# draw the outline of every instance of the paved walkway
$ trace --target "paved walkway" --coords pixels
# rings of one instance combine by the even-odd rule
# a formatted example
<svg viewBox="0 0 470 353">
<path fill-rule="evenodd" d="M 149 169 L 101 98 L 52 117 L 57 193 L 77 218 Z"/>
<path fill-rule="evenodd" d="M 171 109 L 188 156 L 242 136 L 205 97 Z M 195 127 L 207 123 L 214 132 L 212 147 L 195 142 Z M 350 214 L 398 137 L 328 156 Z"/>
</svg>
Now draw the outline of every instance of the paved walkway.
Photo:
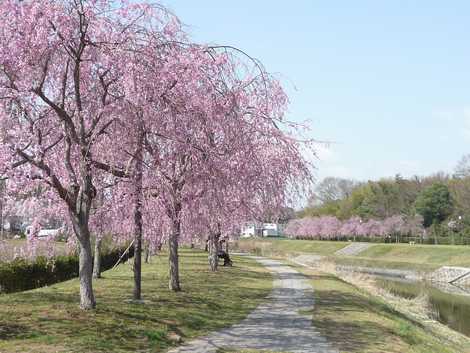
<svg viewBox="0 0 470 353">
<path fill-rule="evenodd" d="M 337 353 L 311 324 L 311 316 L 298 312 L 305 310 L 311 310 L 314 304 L 312 293 L 313 289 L 304 276 L 292 268 L 274 260 L 255 257 L 255 259 L 264 265 L 275 274 L 274 288 L 267 303 L 261 305 L 256 309 L 243 321 L 229 328 L 213 333 L 208 336 L 192 341 L 185 345 L 169 351 L 172 353 L 214 353 L 219 348 L 234 348 L 253 349 L 297 353 Z"/>
</svg>

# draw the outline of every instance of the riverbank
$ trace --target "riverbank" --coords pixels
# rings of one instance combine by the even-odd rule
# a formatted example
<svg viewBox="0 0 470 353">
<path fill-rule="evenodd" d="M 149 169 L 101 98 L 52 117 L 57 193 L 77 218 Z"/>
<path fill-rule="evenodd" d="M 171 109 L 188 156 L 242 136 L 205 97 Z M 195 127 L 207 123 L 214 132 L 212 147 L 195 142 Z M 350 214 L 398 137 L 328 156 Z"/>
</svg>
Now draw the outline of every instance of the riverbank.
<svg viewBox="0 0 470 353">
<path fill-rule="evenodd" d="M 316 269 L 298 265 L 297 269 L 305 275 L 309 277 L 314 287 L 315 305 L 313 312 L 313 325 L 319 329 L 321 334 L 341 352 L 356 353 L 389 353 L 393 352 L 434 353 L 457 353 L 470 352 L 470 339 L 429 318 L 427 313 L 426 298 L 417 298 L 408 300 L 394 296 L 390 293 L 379 288 L 367 276 L 356 274 L 342 274 L 335 272 L 335 266 L 323 265 Z"/>
<path fill-rule="evenodd" d="M 265 256 L 271 256 L 292 257 L 303 254 L 310 254 L 324 256 L 339 265 L 363 267 L 382 268 L 401 270 L 408 270 L 426 274 L 444 266 L 470 267 L 470 246 L 443 245 L 397 244 L 382 244 L 370 243 L 370 246 L 353 256 L 338 255 L 337 252 L 351 244 L 351 242 L 302 240 L 267 238 L 255 238 L 251 239 L 241 239 L 234 245 L 238 250 L 245 251 Z"/>
</svg>

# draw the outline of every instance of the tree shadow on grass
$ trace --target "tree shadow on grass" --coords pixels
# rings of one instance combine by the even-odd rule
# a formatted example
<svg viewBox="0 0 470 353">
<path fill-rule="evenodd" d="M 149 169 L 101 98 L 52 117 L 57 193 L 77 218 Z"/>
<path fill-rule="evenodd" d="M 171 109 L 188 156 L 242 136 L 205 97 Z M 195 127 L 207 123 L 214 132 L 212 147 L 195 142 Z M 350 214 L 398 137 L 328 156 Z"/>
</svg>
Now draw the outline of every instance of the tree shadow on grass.
<svg viewBox="0 0 470 353">
<path fill-rule="evenodd" d="M 342 351 L 347 352 L 363 352 L 371 348 L 375 348 L 374 352 L 383 353 L 401 352 L 401 350 L 391 351 L 386 337 L 392 332 L 386 334 L 389 330 L 384 326 L 372 321 L 363 320 L 359 323 L 355 322 L 346 322 L 328 319 L 323 319 L 321 320 L 314 320 L 313 325 L 323 333 L 328 340 Z"/>
<path fill-rule="evenodd" d="M 39 333 L 30 329 L 29 327 L 22 325 L 10 323 L 0 323 L 0 340 L 24 339 L 36 337 Z"/>
<path fill-rule="evenodd" d="M 421 323 L 395 310 L 388 305 L 364 293 L 350 284 L 334 276 L 327 275 L 309 276 L 313 281 L 329 281 L 334 286 L 344 286 L 345 290 L 337 289 L 318 289 L 315 293 L 315 307 L 313 311 L 313 326 L 322 332 L 325 337 L 341 350 L 348 352 L 363 352 L 373 348 L 375 352 L 401 352 L 408 345 L 419 343 L 419 338 L 415 338 L 411 330 L 417 328 L 426 329 Z"/>
<path fill-rule="evenodd" d="M 174 344 L 168 337 L 168 333 L 175 333 L 185 338 L 217 329 L 240 320 L 247 314 L 245 300 L 259 299 L 266 296 L 266 288 L 261 288 L 258 281 L 267 279 L 266 272 L 247 269 L 250 263 L 243 259 L 239 262 L 240 267 L 221 268 L 218 273 L 211 273 L 205 262 L 196 260 L 201 255 L 185 253 L 182 259 L 182 278 L 183 292 L 173 293 L 168 290 L 166 279 L 166 272 L 161 272 L 161 263 L 155 263 L 156 270 L 144 271 L 143 286 L 143 296 L 148 302 L 143 305 L 125 301 L 132 297 L 132 272 L 125 268 L 106 273 L 106 278 L 96 281 L 95 292 L 98 305 L 95 311 L 85 312 L 79 309 L 79 288 L 77 279 L 65 284 L 56 284 L 57 290 L 51 287 L 5 296 L 3 300 L 0 296 L 0 339 L 20 339 L 35 338 L 31 342 L 33 348 L 35 344 L 56 345 L 65 345 L 72 352 L 160 351 Z M 15 309 L 14 313 L 23 321 L 18 323 L 12 316 L 6 319 L 7 324 L 2 326 L 1 316 L 9 315 L 11 304 Z M 39 327 L 44 333 L 40 334 L 34 330 Z M 21 323 L 26 326 L 15 325 Z"/>
<path fill-rule="evenodd" d="M 417 327 L 424 329 L 425 327 L 422 323 L 412 318 L 401 313 L 385 303 L 378 300 L 371 299 L 370 294 L 356 294 L 349 292 L 329 290 L 323 295 L 316 300 L 320 304 L 326 304 L 325 308 L 330 304 L 336 313 L 338 310 L 346 311 L 351 310 L 356 311 L 361 309 L 359 308 L 366 308 L 376 314 L 393 318 L 399 318 Z M 320 276 L 312 275 L 308 277 L 312 280 L 322 280 L 335 281 L 343 285 L 352 287 L 360 293 L 361 290 L 353 285 L 339 278 L 332 275 L 322 275 Z"/>
</svg>

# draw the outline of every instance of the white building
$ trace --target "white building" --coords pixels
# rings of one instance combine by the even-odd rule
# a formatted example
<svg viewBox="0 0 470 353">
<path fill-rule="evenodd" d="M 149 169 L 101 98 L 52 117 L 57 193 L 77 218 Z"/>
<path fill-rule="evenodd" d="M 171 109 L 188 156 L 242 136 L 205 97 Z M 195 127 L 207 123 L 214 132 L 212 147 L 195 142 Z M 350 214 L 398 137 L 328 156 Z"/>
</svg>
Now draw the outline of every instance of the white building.
<svg viewBox="0 0 470 353">
<path fill-rule="evenodd" d="M 51 237 L 55 238 L 60 235 L 61 231 L 63 231 L 63 229 L 59 228 L 57 229 L 40 229 L 37 235 L 38 238 L 44 238 Z M 32 227 L 30 226 L 28 226 L 25 233 L 27 237 L 30 237 L 31 235 Z"/>
<path fill-rule="evenodd" d="M 253 223 L 247 223 L 242 227 L 241 231 L 240 236 L 244 238 L 247 238 L 255 236 L 256 232 L 256 225 Z"/>
<path fill-rule="evenodd" d="M 282 224 L 274 223 L 264 223 L 248 222 L 242 227 L 240 236 L 243 238 L 256 237 L 279 237 L 283 236 L 283 230 L 284 226 Z"/>
</svg>

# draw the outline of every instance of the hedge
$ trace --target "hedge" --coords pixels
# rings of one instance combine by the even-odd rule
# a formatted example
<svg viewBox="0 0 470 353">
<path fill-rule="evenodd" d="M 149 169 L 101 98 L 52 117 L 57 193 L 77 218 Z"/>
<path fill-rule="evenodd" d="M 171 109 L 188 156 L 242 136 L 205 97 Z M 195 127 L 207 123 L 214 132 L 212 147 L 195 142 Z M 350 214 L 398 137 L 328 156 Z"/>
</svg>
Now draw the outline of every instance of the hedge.
<svg viewBox="0 0 470 353">
<path fill-rule="evenodd" d="M 33 262 L 22 259 L 17 259 L 11 262 L 0 263 L 0 293 L 10 293 L 33 289 L 78 277 L 79 267 L 79 260 L 77 255 L 72 255 L 68 256 L 59 256 L 55 257 L 51 260 L 44 257 L 39 257 Z M 102 255 L 101 260 L 101 267 L 102 271 L 112 268 L 124 252 L 126 248 L 119 248 Z M 123 258 L 124 262 L 133 256 L 134 250 L 132 246 Z"/>
</svg>

